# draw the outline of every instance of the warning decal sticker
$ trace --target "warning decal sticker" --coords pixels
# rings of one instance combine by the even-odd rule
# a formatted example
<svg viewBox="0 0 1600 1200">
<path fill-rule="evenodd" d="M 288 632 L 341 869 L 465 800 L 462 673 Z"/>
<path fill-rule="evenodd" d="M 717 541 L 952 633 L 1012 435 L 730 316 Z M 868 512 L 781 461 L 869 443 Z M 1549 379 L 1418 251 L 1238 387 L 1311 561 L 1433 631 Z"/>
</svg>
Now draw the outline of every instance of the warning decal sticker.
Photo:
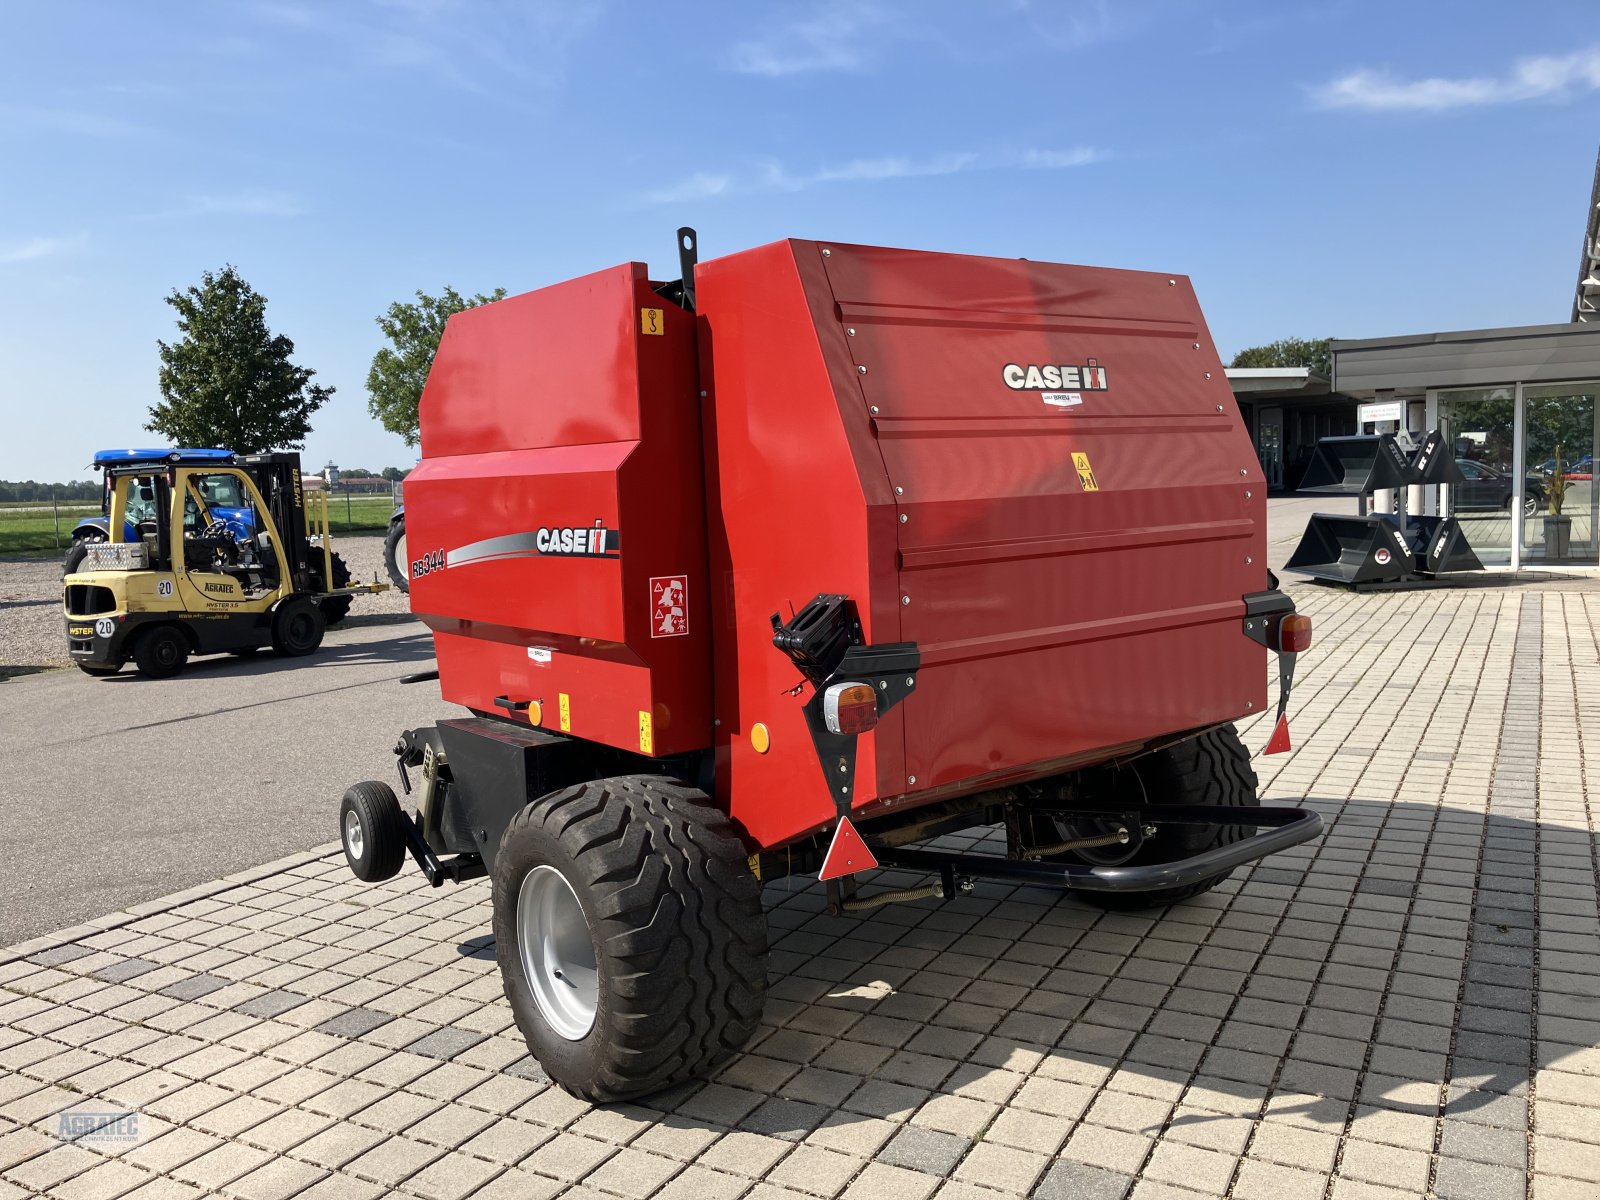
<svg viewBox="0 0 1600 1200">
<path fill-rule="evenodd" d="M 1079 478 L 1081 488 L 1085 491 L 1099 491 L 1099 485 L 1087 454 L 1083 452 L 1072 452 L 1073 462 Z"/>
<path fill-rule="evenodd" d="M 684 574 L 664 577 L 651 577 L 650 582 L 652 604 L 651 637 L 669 637 L 688 635 L 689 626 L 686 591 L 687 578 Z"/>
</svg>

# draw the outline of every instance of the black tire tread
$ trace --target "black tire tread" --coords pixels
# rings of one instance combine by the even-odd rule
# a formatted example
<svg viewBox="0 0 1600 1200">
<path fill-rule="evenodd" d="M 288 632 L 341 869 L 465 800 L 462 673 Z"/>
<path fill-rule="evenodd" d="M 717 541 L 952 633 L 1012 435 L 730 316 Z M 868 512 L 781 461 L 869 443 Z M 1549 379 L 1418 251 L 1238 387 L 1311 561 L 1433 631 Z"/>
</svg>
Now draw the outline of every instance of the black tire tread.
<svg viewBox="0 0 1600 1200">
<path fill-rule="evenodd" d="M 348 615 L 353 603 L 353 596 L 341 596 L 322 599 L 319 603 L 326 627 L 331 627 L 339 623 Z M 351 574 L 342 556 L 336 552 L 331 552 L 332 580 L 326 585 L 336 589 L 348 587 L 351 581 Z M 314 558 L 320 558 L 320 552 L 314 552 Z"/>
<path fill-rule="evenodd" d="M 404 816 L 393 790 L 383 783 L 372 781 L 363 781 L 350 786 L 343 799 L 357 811 L 368 831 L 372 852 L 368 872 L 362 877 L 365 882 L 377 882 L 391 878 L 399 872 L 405 861 L 406 843 L 403 823 Z M 344 845 L 343 817 L 341 813 L 340 840 Z"/>
<path fill-rule="evenodd" d="M 1175 805 L 1256 806 L 1258 782 L 1247 751 L 1232 724 L 1220 726 L 1150 755 L 1162 799 Z M 1149 892 L 1135 893 L 1079 892 L 1087 902 L 1110 911 L 1129 911 L 1180 903 L 1212 889 L 1232 875 L 1229 871 L 1189 885 Z M 1198 836 L 1183 845 L 1184 857 L 1251 836 L 1250 830 L 1237 826 L 1219 826 L 1199 829 Z"/>
<path fill-rule="evenodd" d="M 609 961 L 608 1041 L 593 1077 L 557 1079 L 569 1091 L 597 1103 L 640 1096 L 707 1073 L 742 1047 L 759 1024 L 765 996 L 767 937 L 759 884 L 748 868 L 746 852 L 730 821 L 702 792 L 663 776 L 626 776 L 574 785 L 527 806 L 513 818 L 501 846 L 508 846 L 528 829 L 558 840 L 580 865 L 600 910 L 589 915 L 602 958 Z M 500 852 L 494 871 L 496 952 L 504 973 L 521 972 L 514 922 L 515 892 L 523 872 L 517 855 Z M 514 1004 L 518 1024 L 532 1047 L 537 1010 L 527 1014 Z"/>
<path fill-rule="evenodd" d="M 152 679 L 171 678 L 182 672 L 193 649 L 190 639 L 181 627 L 173 624 L 158 624 L 149 627 L 139 633 L 133 645 L 133 656 L 138 673 Z M 162 639 L 173 638 L 181 645 L 183 653 L 176 663 L 169 667 L 161 664 L 155 657 L 153 649 Z"/>
<path fill-rule="evenodd" d="M 405 526 L 403 517 L 397 520 L 392 520 L 385 535 L 384 558 L 386 569 L 391 581 L 400 592 L 409 593 L 409 564 L 397 561 L 396 555 L 399 540 L 404 533 Z"/>
</svg>

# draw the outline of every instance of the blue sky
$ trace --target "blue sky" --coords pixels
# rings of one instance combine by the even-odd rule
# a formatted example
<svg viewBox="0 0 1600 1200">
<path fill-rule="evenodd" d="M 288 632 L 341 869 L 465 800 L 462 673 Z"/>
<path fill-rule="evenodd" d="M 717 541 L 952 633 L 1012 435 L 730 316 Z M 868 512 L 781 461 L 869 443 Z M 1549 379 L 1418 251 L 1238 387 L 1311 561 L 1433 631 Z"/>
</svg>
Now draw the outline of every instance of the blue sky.
<svg viewBox="0 0 1600 1200">
<path fill-rule="evenodd" d="M 1548 0 L 1540 5 L 1178 0 L 957 3 L 934 0 L 688 4 L 567 0 L 292 0 L 147 3 L 11 0 L 0 6 L 0 441 L 0 478 L 79 479 L 93 447 L 151 440 L 140 428 L 156 395 L 156 340 L 173 336 L 166 293 L 229 261 L 269 299 L 268 320 L 338 394 L 318 416 L 306 457 L 377 469 L 414 456 L 367 417 L 364 376 L 380 338 L 372 318 L 416 289 L 523 290 L 632 258 L 674 276 L 673 228 L 698 226 L 703 258 L 791 235 L 1189 273 L 1223 353 L 1281 336 L 1357 336 L 1567 320 L 1600 129 L 1600 35 L 1591 0 Z"/>
</svg>

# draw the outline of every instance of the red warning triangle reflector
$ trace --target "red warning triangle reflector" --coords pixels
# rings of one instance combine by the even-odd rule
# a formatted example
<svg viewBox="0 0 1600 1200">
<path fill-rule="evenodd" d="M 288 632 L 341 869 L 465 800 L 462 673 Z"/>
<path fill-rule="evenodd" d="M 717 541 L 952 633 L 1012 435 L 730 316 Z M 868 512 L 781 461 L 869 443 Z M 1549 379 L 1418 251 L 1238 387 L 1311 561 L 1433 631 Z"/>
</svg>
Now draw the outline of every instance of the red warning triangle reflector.
<svg viewBox="0 0 1600 1200">
<path fill-rule="evenodd" d="M 820 872 L 819 879 L 825 881 L 849 875 L 878 867 L 878 861 L 859 834 L 848 817 L 841 817 Z"/>
<path fill-rule="evenodd" d="M 1270 755 L 1288 752 L 1292 747 L 1286 713 L 1278 721 L 1266 747 L 1264 754 Z"/>
</svg>

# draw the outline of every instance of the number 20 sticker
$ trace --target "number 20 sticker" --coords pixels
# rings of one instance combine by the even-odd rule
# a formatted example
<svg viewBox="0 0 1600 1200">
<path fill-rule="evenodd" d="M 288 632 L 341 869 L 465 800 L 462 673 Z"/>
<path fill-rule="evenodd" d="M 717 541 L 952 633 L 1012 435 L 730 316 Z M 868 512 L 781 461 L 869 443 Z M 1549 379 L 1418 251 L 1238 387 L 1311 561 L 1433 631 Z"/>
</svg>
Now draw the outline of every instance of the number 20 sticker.
<svg viewBox="0 0 1600 1200">
<path fill-rule="evenodd" d="M 157 584 L 157 594 L 164 597 L 173 595 L 174 587 L 172 580 L 160 580 Z"/>
</svg>

